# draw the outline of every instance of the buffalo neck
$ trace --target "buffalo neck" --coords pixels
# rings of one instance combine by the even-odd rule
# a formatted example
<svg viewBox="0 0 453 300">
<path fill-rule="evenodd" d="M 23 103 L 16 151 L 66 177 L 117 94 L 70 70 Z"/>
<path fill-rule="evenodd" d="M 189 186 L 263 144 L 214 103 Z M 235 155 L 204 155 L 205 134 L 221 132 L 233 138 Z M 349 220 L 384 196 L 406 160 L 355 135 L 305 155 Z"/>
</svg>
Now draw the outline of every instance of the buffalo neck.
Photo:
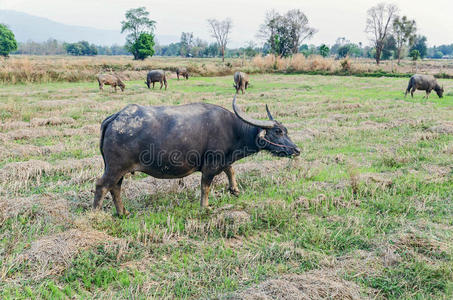
<svg viewBox="0 0 453 300">
<path fill-rule="evenodd" d="M 248 124 L 238 120 L 238 124 L 236 132 L 237 136 L 237 142 L 235 143 L 234 150 L 231 156 L 231 163 L 238 160 L 258 152 L 261 150 L 256 143 L 256 138 L 258 134 L 261 129 L 259 127 Z"/>
</svg>

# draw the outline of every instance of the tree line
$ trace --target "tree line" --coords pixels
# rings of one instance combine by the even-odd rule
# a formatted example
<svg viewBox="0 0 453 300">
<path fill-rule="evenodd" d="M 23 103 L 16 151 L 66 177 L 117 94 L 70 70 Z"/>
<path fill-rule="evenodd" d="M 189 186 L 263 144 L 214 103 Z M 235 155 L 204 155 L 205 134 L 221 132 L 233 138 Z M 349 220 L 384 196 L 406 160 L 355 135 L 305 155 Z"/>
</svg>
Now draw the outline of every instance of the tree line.
<svg viewBox="0 0 453 300">
<path fill-rule="evenodd" d="M 273 10 L 268 11 L 265 16 L 263 24 L 259 27 L 256 37 L 264 43 L 259 48 L 253 41 L 249 41 L 246 46 L 235 49 L 228 48 L 229 36 L 233 27 L 232 19 L 226 18 L 225 20 L 207 19 L 207 25 L 214 41 L 209 42 L 194 36 L 193 32 L 182 32 L 179 42 L 162 45 L 156 44 L 154 32 L 157 23 L 150 19 L 148 11 L 143 7 L 128 10 L 125 14 L 125 20 L 121 22 L 121 33 L 127 33 L 125 45 L 102 46 L 91 44 L 86 41 L 71 43 L 60 42 L 53 39 L 40 43 L 30 41 L 25 43 L 17 43 L 12 32 L 4 25 L 0 25 L 0 55 L 6 56 L 10 53 L 17 54 L 46 55 L 54 55 L 67 54 L 77 56 L 104 55 L 125 55 L 132 54 L 135 59 L 144 59 L 152 55 L 167 56 L 198 57 L 250 57 L 269 54 L 284 57 L 299 53 L 306 55 L 318 54 L 324 57 L 365 57 L 375 59 L 377 64 L 382 60 L 395 59 L 399 61 L 403 58 L 408 56 L 415 60 L 419 58 L 451 58 L 453 54 L 453 44 L 436 46 L 427 48 L 427 37 L 417 34 L 417 23 L 408 17 L 399 15 L 399 8 L 394 4 L 380 3 L 368 9 L 365 31 L 369 36 L 372 43 L 369 47 L 351 42 L 345 37 L 339 37 L 331 47 L 325 44 L 318 46 L 306 43 L 318 31 L 309 25 L 308 17 L 299 9 L 292 9 L 283 14 Z"/>
</svg>

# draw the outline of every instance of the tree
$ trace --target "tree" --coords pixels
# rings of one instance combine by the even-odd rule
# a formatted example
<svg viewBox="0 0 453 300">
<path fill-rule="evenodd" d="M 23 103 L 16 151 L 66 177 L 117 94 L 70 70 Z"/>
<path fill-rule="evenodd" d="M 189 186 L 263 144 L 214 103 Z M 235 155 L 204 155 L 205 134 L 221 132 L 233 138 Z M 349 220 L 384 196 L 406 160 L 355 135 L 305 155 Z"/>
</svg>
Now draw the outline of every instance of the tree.
<svg viewBox="0 0 453 300">
<path fill-rule="evenodd" d="M 6 25 L 2 24 L 0 24 L 0 55 L 6 57 L 8 57 L 10 52 L 17 50 L 17 43 L 15 39 L 15 37 L 13 33 Z"/>
<path fill-rule="evenodd" d="M 153 45 L 154 47 L 154 35 L 153 33 L 156 21 L 149 19 L 149 12 L 146 11 L 145 7 L 138 7 L 140 8 L 131 9 L 127 11 L 125 15 L 126 21 L 121 22 L 122 26 L 121 33 L 125 32 L 129 32 L 129 33 L 126 39 L 126 47 L 133 55 L 135 60 L 139 59 L 143 60 L 148 56 L 152 56 L 154 53 Z M 142 47 L 149 47 L 147 48 L 140 48 Z M 149 54 L 151 55 L 144 55 Z"/>
<path fill-rule="evenodd" d="M 416 50 L 419 52 L 420 58 L 425 58 L 427 53 L 427 47 L 426 43 L 427 39 L 425 36 L 418 35 L 415 39 L 415 41 L 413 45 L 410 49 L 410 51 Z"/>
<path fill-rule="evenodd" d="M 409 47 L 411 47 L 415 40 L 416 36 L 415 34 L 417 29 L 416 27 L 416 23 L 414 20 L 410 20 L 405 16 L 401 17 L 395 16 L 393 23 L 393 30 L 396 43 L 396 55 L 398 60 L 398 64 L 400 64 L 401 56 L 403 47 L 408 44 Z"/>
<path fill-rule="evenodd" d="M 409 56 L 411 57 L 413 61 L 415 61 L 419 59 L 420 57 L 420 52 L 417 50 L 415 49 L 411 51 Z"/>
<path fill-rule="evenodd" d="M 326 57 L 329 56 L 330 51 L 329 47 L 324 44 L 322 44 L 319 48 L 319 52 L 322 57 Z"/>
<path fill-rule="evenodd" d="M 281 15 L 273 10 L 266 12 L 265 22 L 260 27 L 258 34 L 259 37 L 265 40 L 270 47 L 273 54 L 281 56 L 288 56 L 296 53 L 299 51 L 299 47 L 303 41 L 312 37 L 316 31 L 315 29 L 308 26 L 308 19 L 304 13 L 298 9 L 288 10 L 287 14 Z"/>
<path fill-rule="evenodd" d="M 193 33 L 186 32 L 182 32 L 180 40 L 180 55 L 183 56 L 189 56 L 190 53 L 191 55 L 191 49 L 194 45 L 194 37 Z"/>
<path fill-rule="evenodd" d="M 382 48 L 381 58 L 384 60 L 390 59 L 394 57 L 397 51 L 396 41 L 393 35 L 389 35 L 384 41 L 383 50 Z"/>
<path fill-rule="evenodd" d="M 141 33 L 139 36 L 138 40 L 129 48 L 132 53 L 135 53 L 134 56 L 135 59 L 143 60 L 147 57 L 149 56 L 153 56 L 155 52 L 153 46 L 154 48 L 154 36 L 151 34 L 145 33 Z"/>
<path fill-rule="evenodd" d="M 97 55 L 97 47 L 93 44 L 90 45 L 87 41 L 80 41 L 76 43 L 68 43 L 64 44 L 66 51 L 69 55 L 80 56 L 90 56 Z"/>
<path fill-rule="evenodd" d="M 222 57 L 222 61 L 224 61 L 225 54 L 225 50 L 228 42 L 228 37 L 230 33 L 232 26 L 232 20 L 228 18 L 222 21 L 221 21 L 214 19 L 208 19 L 207 21 L 210 27 L 212 36 L 216 39 L 221 51 Z"/>
<path fill-rule="evenodd" d="M 382 51 L 384 46 L 385 39 L 391 30 L 391 22 L 395 16 L 398 11 L 398 7 L 393 4 L 380 3 L 375 6 L 370 8 L 367 12 L 368 15 L 366 23 L 366 27 L 365 32 L 371 34 L 371 39 L 373 43 L 376 50 L 375 59 L 377 64 L 379 65 L 381 58 Z"/>
</svg>

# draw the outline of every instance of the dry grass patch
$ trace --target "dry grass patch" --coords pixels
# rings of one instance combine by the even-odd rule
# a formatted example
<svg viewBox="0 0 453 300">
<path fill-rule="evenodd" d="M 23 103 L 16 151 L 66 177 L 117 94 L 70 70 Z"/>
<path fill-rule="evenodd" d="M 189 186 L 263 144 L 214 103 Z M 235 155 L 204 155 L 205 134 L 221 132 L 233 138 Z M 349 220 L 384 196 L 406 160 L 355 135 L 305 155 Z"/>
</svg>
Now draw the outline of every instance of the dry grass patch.
<svg viewBox="0 0 453 300">
<path fill-rule="evenodd" d="M 9 130 L 16 129 L 25 128 L 30 126 L 30 123 L 21 121 L 10 121 L 12 122 L 8 122 L 0 123 L 0 130 Z"/>
<path fill-rule="evenodd" d="M 214 231 L 219 231 L 222 236 L 232 237 L 240 233 L 241 229 L 251 223 L 251 217 L 247 212 L 240 210 L 230 209 L 233 207 L 228 205 L 216 211 L 212 217 L 207 221 L 196 219 L 191 219 L 187 220 L 185 227 L 185 232 L 188 234 L 193 234 L 205 236 L 210 235 Z"/>
<path fill-rule="evenodd" d="M 453 134 L 453 122 L 447 122 L 433 126 L 429 128 L 429 131 L 436 133 L 443 134 Z"/>
<path fill-rule="evenodd" d="M 39 160 L 28 160 L 30 161 L 18 162 L 14 162 L 6 164 L 0 171 L 0 184 L 15 182 L 21 186 L 26 185 L 29 180 L 34 179 L 39 182 L 41 175 L 51 170 L 52 168 L 51 164 L 47 162 Z"/>
<path fill-rule="evenodd" d="M 70 230 L 49 236 L 46 236 L 33 242 L 30 247 L 17 257 L 16 262 L 28 265 L 30 268 L 27 277 L 37 280 L 48 276 L 61 274 L 71 263 L 72 258 L 81 251 L 88 249 L 96 245 L 112 242 L 120 243 L 121 241 L 102 232 L 90 229 L 83 230 L 77 229 L 70 229 Z"/>
<path fill-rule="evenodd" d="M 0 198 L 0 223 L 7 218 L 15 217 L 21 214 L 30 214 L 34 211 L 38 214 L 46 214 L 50 215 L 56 219 L 62 221 L 69 221 L 70 217 L 68 203 L 66 199 L 53 195 L 35 195 L 28 197 L 4 197 Z"/>
<path fill-rule="evenodd" d="M 249 288 L 230 297 L 226 297 L 227 299 L 262 300 L 274 299 L 297 300 L 308 299 L 312 300 L 317 299 L 364 299 L 360 292 L 360 287 L 356 284 L 352 282 L 344 280 L 329 270 L 313 270 L 300 275 L 286 275 L 276 278 L 267 280 L 254 287 Z"/>
<path fill-rule="evenodd" d="M 54 137 L 61 136 L 62 132 L 55 129 L 43 128 L 36 128 L 30 129 L 24 128 L 26 129 L 19 129 L 11 131 L 10 130 L 7 134 L 8 139 L 16 140 L 27 139 L 31 139 L 43 137 L 47 137 L 51 136 Z"/>
<path fill-rule="evenodd" d="M 71 124 L 75 123 L 75 119 L 68 117 L 60 117 L 52 116 L 54 117 L 44 118 L 34 118 L 30 120 L 30 125 L 35 127 L 38 126 L 44 126 L 51 125 L 55 126 L 65 124 Z"/>
</svg>

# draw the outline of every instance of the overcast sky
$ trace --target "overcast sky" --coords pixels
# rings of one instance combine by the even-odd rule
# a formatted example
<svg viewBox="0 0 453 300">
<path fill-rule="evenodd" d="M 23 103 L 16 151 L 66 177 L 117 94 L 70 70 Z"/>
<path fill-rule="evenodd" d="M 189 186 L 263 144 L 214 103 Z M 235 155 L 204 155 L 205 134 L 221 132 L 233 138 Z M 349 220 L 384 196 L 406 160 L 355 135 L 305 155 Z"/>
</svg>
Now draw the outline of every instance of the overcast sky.
<svg viewBox="0 0 453 300">
<path fill-rule="evenodd" d="M 6 9 L 15 10 L 42 17 L 66 24 L 87 26 L 105 29 L 115 29 L 120 30 L 120 23 L 124 18 L 124 14 L 127 9 L 145 6 L 150 13 L 152 19 L 157 21 L 156 34 L 180 36 L 181 32 L 193 32 L 195 36 L 211 41 L 206 19 L 211 18 L 221 19 L 229 17 L 233 20 L 233 28 L 230 41 L 232 47 L 244 46 L 248 40 L 256 40 L 255 36 L 259 26 L 263 21 L 266 11 L 273 8 L 282 13 L 294 8 L 302 10 L 308 17 L 310 25 L 318 30 L 315 35 L 308 43 L 319 44 L 324 43 L 333 44 L 337 37 L 343 36 L 356 43 L 361 42 L 367 45 L 370 41 L 364 32 L 367 9 L 382 1 L 362 0 L 347 0 L 343 1 L 331 0 L 228 0 L 221 1 L 215 0 L 165 0 L 153 1 L 131 0 L 0 0 L 0 9 Z M 400 7 L 400 14 L 415 19 L 420 33 L 427 36 L 429 45 L 436 45 L 446 43 L 453 43 L 453 19 L 451 15 L 453 8 L 453 0 L 433 0 L 429 1 L 407 0 L 391 1 Z"/>
</svg>

